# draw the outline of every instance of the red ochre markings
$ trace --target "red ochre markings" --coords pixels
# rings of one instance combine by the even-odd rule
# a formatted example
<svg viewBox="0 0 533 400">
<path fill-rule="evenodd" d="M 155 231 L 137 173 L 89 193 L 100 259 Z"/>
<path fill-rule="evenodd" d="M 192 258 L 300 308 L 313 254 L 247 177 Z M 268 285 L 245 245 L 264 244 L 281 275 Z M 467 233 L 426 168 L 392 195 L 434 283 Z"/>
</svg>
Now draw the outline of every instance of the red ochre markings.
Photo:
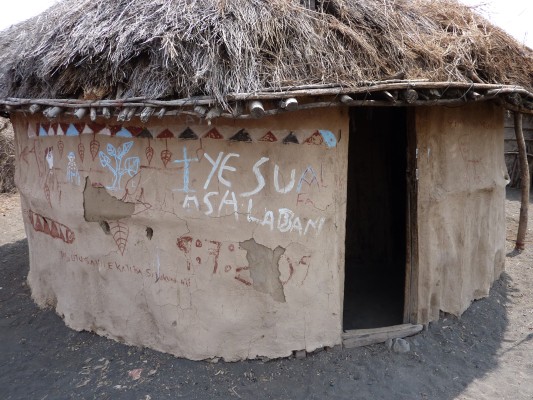
<svg viewBox="0 0 533 400">
<path fill-rule="evenodd" d="M 159 139 L 168 139 L 173 138 L 175 137 L 173 133 L 170 130 L 166 129 L 157 135 L 158 140 Z"/>
<path fill-rule="evenodd" d="M 307 144 L 316 145 L 320 145 L 324 144 L 324 140 L 321 134 L 317 131 L 314 133 L 302 143 Z"/>
<path fill-rule="evenodd" d="M 182 236 L 177 239 L 177 245 L 179 249 L 183 252 L 187 254 L 190 253 L 192 240 L 192 237 L 186 236 Z"/>
<path fill-rule="evenodd" d="M 87 126 L 92 130 L 93 134 L 97 134 L 101 132 L 102 130 L 106 128 L 106 126 L 105 125 L 92 122 L 90 123 L 88 123 Z"/>
<path fill-rule="evenodd" d="M 172 152 L 168 150 L 168 148 L 164 150 L 161 153 L 160 157 L 163 163 L 165 168 L 166 168 L 172 157 Z"/>
<path fill-rule="evenodd" d="M 123 256 L 128 242 L 129 234 L 129 229 L 128 225 L 120 221 L 109 221 L 110 231 L 117 246 L 121 254 Z"/>
<path fill-rule="evenodd" d="M 128 126 L 124 128 L 132 134 L 132 136 L 136 137 L 140 135 L 143 132 L 144 128 L 140 127 L 130 126 Z"/>
<path fill-rule="evenodd" d="M 239 276 L 235 276 L 235 280 L 236 280 L 246 285 L 247 286 L 251 286 L 252 284 L 252 283 L 246 280 Z"/>
<path fill-rule="evenodd" d="M 147 148 L 145 150 L 145 154 L 149 165 L 150 165 L 154 154 L 154 150 L 149 144 Z"/>
<path fill-rule="evenodd" d="M 269 131 L 260 139 L 259 140 L 259 141 L 266 142 L 274 142 L 278 141 L 277 137 L 270 131 Z"/>
<path fill-rule="evenodd" d="M 121 125 L 110 125 L 107 127 L 110 132 L 112 136 L 114 136 L 123 129 Z"/>
<path fill-rule="evenodd" d="M 56 132 L 56 134 L 62 136 L 66 135 L 66 133 L 69 127 L 69 124 L 64 123 L 60 123 Z"/>
<path fill-rule="evenodd" d="M 206 133 L 203 137 L 203 138 L 207 138 L 219 140 L 224 139 L 224 138 L 219 132 L 216 128 L 212 128 L 211 130 Z"/>
<path fill-rule="evenodd" d="M 222 242 L 204 239 L 194 239 L 190 236 L 182 236 L 177 238 L 176 244 L 178 248 L 184 255 L 186 260 L 187 270 L 190 271 L 193 264 L 197 267 L 204 266 L 208 268 L 213 267 L 213 275 L 217 274 L 219 263 L 220 253 L 222 249 Z M 247 286 L 253 286 L 249 274 L 250 266 L 242 266 L 225 264 L 223 268 L 219 268 L 225 273 L 229 273 L 233 271 L 234 274 L 233 279 Z M 236 243 L 231 243 L 226 246 L 225 244 L 223 249 L 227 249 L 232 252 L 236 249 Z M 202 254 L 193 254 L 200 251 Z"/>
<path fill-rule="evenodd" d="M 75 240 L 75 235 L 73 231 L 65 225 L 36 213 L 29 209 L 28 216 L 31 224 L 33 228 L 36 232 L 40 232 L 50 236 L 55 239 L 60 239 L 64 242 L 68 244 L 72 244 Z"/>
<path fill-rule="evenodd" d="M 98 140 L 94 137 L 93 138 L 90 143 L 90 151 L 93 162 L 94 161 L 100 149 L 100 144 Z"/>
</svg>

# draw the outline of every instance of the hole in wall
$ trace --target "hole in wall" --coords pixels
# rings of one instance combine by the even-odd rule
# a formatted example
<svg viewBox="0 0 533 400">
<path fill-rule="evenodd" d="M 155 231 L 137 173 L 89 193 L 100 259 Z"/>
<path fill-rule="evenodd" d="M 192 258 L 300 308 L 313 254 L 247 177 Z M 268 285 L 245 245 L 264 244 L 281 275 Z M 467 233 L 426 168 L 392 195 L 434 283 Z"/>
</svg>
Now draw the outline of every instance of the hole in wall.
<svg viewBox="0 0 533 400">
<path fill-rule="evenodd" d="M 147 227 L 146 230 L 146 234 L 149 240 L 151 240 L 153 236 L 154 231 L 153 230 L 151 227 Z"/>
<path fill-rule="evenodd" d="M 102 229 L 106 235 L 110 235 L 111 233 L 109 224 L 105 221 L 100 221 L 99 224 Z"/>
</svg>

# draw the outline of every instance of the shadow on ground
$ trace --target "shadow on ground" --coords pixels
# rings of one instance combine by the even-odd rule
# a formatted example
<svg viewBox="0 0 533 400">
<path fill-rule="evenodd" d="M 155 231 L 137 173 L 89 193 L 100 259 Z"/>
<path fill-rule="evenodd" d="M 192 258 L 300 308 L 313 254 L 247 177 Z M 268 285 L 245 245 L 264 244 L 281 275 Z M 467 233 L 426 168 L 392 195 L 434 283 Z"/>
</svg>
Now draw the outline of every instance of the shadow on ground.
<svg viewBox="0 0 533 400">
<path fill-rule="evenodd" d="M 411 351 L 406 354 L 394 354 L 381 345 L 349 350 L 340 347 L 310 355 L 306 359 L 260 360 L 232 363 L 192 362 L 150 350 L 126 346 L 87 332 L 76 332 L 68 329 L 52 310 L 39 310 L 32 300 L 26 282 L 29 264 L 27 242 L 23 240 L 0 247 L 0 384 L 3 399 L 154 399 L 167 398 L 207 399 L 215 398 L 271 399 L 316 399 L 331 398 L 354 399 L 455 399 L 472 380 L 483 376 L 497 365 L 497 357 L 507 323 L 506 308 L 511 282 L 506 274 L 494 285 L 490 297 L 474 303 L 461 319 L 445 316 L 426 331 L 410 339 Z M 138 373 L 141 368 L 139 380 L 134 380 L 128 372 Z"/>
</svg>

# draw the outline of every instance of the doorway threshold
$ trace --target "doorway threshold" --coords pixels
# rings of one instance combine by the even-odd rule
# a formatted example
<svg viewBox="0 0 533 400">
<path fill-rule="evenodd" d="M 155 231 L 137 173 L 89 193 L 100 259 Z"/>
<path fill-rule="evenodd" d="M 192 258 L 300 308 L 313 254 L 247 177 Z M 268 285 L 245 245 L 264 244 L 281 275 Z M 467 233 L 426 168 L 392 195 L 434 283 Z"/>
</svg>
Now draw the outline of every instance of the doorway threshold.
<svg viewBox="0 0 533 400">
<path fill-rule="evenodd" d="M 402 325 L 397 325 L 379 328 L 367 329 L 358 329 L 345 331 L 342 335 L 343 346 L 346 348 L 352 348 L 385 342 L 389 339 L 403 338 L 414 335 L 423 330 L 423 325 L 401 324 Z"/>
</svg>

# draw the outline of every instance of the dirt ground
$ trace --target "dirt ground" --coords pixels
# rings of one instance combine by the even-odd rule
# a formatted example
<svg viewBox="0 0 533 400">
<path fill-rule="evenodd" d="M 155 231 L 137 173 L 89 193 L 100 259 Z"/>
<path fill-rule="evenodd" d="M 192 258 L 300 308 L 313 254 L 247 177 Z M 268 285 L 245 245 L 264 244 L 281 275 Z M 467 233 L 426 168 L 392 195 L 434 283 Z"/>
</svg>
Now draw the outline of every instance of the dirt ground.
<svg viewBox="0 0 533 400">
<path fill-rule="evenodd" d="M 404 355 L 390 352 L 383 344 L 354 349 L 333 348 L 310 355 L 305 359 L 259 360 L 235 363 L 192 362 L 146 349 L 126 346 L 88 332 L 75 332 L 67 328 L 52 310 L 40 310 L 32 301 L 26 281 L 29 266 L 27 242 L 23 228 L 18 195 L 0 196 L 0 399 L 136 399 L 143 400 L 171 398 L 202 399 L 441 399 L 533 399 L 533 229 L 529 230 L 528 249 L 520 255 L 512 252 L 519 209 L 519 192 L 509 189 L 507 204 L 507 257 L 506 272 L 495 284 L 488 298 L 475 302 L 460 319 L 444 315 L 440 322 L 431 324 L 428 330 L 408 339 L 412 350 Z M 533 228 L 532 208 L 529 227 Z"/>
</svg>

